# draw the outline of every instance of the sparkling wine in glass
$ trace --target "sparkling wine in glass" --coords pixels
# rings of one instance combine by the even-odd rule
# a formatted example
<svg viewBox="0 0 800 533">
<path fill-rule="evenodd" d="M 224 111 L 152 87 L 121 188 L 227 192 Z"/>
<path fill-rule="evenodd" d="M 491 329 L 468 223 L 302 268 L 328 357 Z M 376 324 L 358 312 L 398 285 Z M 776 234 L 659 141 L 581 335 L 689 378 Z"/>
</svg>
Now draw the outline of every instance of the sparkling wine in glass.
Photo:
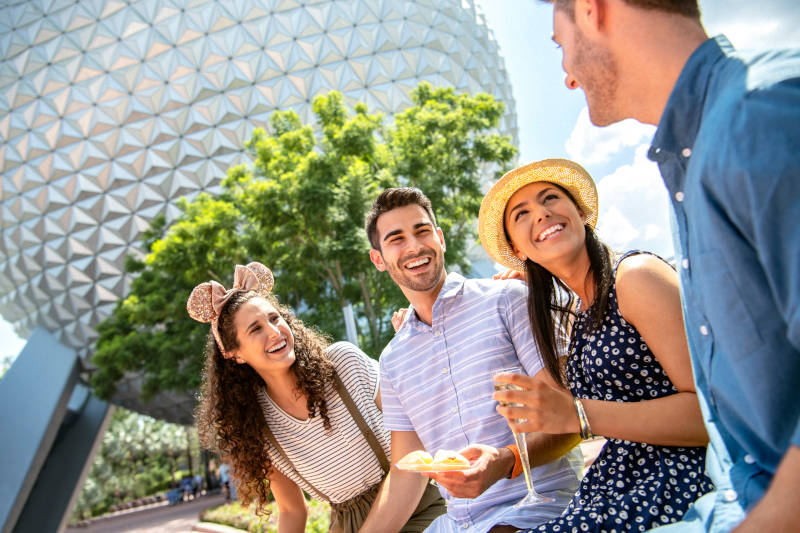
<svg viewBox="0 0 800 533">
<path fill-rule="evenodd" d="M 516 503 L 513 507 L 517 508 L 542 503 L 555 501 L 553 498 L 539 494 L 535 491 L 532 478 L 529 457 L 526 439 L 526 433 L 519 433 L 512 430 L 517 447 L 519 451 L 522 466 L 527 488 L 527 494 L 522 500 Z M 520 386 L 509 383 L 494 381 L 494 387 L 496 391 L 507 390 L 524 390 Z M 493 373 L 493 377 L 499 374 L 516 373 L 522 373 L 521 367 L 509 367 L 500 369 Z M 511 402 L 499 402 L 502 406 L 513 407 L 519 407 L 523 405 Z M 516 422 L 525 421 L 518 419 Z"/>
</svg>

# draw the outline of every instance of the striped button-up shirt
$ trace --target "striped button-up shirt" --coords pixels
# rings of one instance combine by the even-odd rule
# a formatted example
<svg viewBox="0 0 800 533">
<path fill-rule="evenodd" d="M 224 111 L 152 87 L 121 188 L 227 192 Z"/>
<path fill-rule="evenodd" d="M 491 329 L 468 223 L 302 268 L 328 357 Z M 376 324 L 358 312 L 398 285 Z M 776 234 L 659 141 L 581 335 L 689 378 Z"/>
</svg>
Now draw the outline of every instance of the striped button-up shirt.
<svg viewBox="0 0 800 533">
<path fill-rule="evenodd" d="M 526 304 L 527 287 L 521 281 L 467 280 L 458 274 L 450 273 L 434 304 L 431 327 L 420 321 L 411 308 L 405 322 L 380 357 L 381 389 L 385 428 L 395 431 L 415 431 L 426 450 L 432 453 L 440 449 L 459 450 L 473 443 L 501 447 L 515 442 L 506 420 L 496 412 L 493 391 L 492 372 L 519 364 L 529 376 L 539 372 L 543 365 L 529 326 Z M 570 455 L 532 470 L 537 491 L 556 497 L 557 502 L 521 511 L 509 507 L 524 497 L 526 490 L 523 477 L 500 480 L 475 499 L 452 498 L 443 488 L 442 495 L 448 499 L 448 515 L 436 521 L 432 531 L 446 531 L 455 528 L 487 532 L 494 524 L 507 523 L 521 527 L 530 527 L 560 514 L 577 488 L 576 466 L 582 462 L 573 451 Z"/>
</svg>

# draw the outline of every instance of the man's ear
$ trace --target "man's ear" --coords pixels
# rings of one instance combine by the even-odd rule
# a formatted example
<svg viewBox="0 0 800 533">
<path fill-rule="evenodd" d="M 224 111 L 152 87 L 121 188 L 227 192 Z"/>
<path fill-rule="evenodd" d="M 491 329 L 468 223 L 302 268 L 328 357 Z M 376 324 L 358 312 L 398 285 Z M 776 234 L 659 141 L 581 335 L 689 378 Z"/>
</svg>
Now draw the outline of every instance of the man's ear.
<svg viewBox="0 0 800 533">
<path fill-rule="evenodd" d="M 606 0 L 575 0 L 574 6 L 575 10 L 575 22 L 579 30 L 585 34 L 590 35 L 599 31 L 605 26 L 606 4 Z"/>
<path fill-rule="evenodd" d="M 440 241 L 441 245 L 443 251 L 446 251 L 446 244 L 443 232 L 440 227 L 436 226 L 436 233 Z"/>
<path fill-rule="evenodd" d="M 371 262 L 375 265 L 376 269 L 382 272 L 386 271 L 386 266 L 383 260 L 381 252 L 373 248 L 371 248 L 369 254 Z"/>
</svg>

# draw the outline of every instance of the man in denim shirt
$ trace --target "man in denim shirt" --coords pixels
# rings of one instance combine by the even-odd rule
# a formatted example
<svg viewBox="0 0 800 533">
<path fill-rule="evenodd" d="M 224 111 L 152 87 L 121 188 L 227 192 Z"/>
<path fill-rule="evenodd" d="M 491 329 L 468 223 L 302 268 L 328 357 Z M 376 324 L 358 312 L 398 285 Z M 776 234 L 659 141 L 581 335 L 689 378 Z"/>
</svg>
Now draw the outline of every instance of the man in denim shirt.
<svg viewBox="0 0 800 533">
<path fill-rule="evenodd" d="M 697 0 L 555 0 L 553 38 L 562 48 L 567 87 L 584 89 L 592 122 L 601 127 L 630 117 L 659 126 L 648 156 L 658 164 L 675 209 L 682 257 L 680 267 L 683 303 L 697 389 L 710 439 L 707 470 L 717 489 L 698 500 L 683 522 L 666 527 L 662 531 L 800 531 L 800 349 L 800 50 L 746 54 L 737 52 L 723 36 L 709 40 L 701 24 Z"/>
</svg>

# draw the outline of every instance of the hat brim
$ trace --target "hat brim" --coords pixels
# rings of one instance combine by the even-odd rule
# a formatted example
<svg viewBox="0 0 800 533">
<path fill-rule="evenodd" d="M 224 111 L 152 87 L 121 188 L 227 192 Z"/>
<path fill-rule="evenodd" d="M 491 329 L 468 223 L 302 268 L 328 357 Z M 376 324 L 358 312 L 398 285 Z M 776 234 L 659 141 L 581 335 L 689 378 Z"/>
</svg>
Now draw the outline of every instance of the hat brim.
<svg viewBox="0 0 800 533">
<path fill-rule="evenodd" d="M 506 237 L 504 222 L 505 209 L 511 196 L 521 188 L 527 185 L 538 182 L 547 182 L 556 184 L 568 191 L 581 211 L 586 217 L 586 224 L 594 228 L 597 220 L 598 204 L 597 191 L 593 180 L 586 170 L 575 162 L 564 159 L 547 159 L 519 167 L 508 172 L 495 183 L 483 199 L 480 210 L 478 224 L 479 236 L 482 246 L 495 261 L 504 266 L 525 273 L 525 263 L 515 255 Z"/>
</svg>

